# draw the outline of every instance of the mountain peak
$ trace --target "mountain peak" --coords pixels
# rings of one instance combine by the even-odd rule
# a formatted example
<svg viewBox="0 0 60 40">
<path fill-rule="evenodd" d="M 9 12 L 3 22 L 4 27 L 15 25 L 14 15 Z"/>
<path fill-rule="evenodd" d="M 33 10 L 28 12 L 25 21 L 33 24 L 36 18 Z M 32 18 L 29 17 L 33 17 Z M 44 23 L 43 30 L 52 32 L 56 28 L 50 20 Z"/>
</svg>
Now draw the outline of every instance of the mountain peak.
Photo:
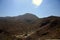
<svg viewBox="0 0 60 40">
<path fill-rule="evenodd" d="M 37 16 L 31 13 L 26 13 L 22 16 L 33 16 L 37 17 Z"/>
<path fill-rule="evenodd" d="M 32 15 L 34 14 L 28 13 L 23 14 L 26 15 Z"/>
<path fill-rule="evenodd" d="M 35 19 L 39 18 L 35 15 L 30 13 L 26 13 L 23 15 L 16 16 L 20 19 L 20 18 L 25 19 Z"/>
</svg>

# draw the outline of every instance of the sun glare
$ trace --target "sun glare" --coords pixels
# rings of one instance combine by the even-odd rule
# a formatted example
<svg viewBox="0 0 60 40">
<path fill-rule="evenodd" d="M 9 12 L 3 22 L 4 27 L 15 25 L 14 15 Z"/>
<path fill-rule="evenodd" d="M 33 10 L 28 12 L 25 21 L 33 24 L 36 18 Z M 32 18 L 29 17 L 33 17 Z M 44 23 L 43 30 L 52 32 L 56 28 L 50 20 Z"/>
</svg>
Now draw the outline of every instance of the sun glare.
<svg viewBox="0 0 60 40">
<path fill-rule="evenodd" d="M 36 6 L 40 6 L 43 0 L 32 0 L 32 3 Z"/>
</svg>

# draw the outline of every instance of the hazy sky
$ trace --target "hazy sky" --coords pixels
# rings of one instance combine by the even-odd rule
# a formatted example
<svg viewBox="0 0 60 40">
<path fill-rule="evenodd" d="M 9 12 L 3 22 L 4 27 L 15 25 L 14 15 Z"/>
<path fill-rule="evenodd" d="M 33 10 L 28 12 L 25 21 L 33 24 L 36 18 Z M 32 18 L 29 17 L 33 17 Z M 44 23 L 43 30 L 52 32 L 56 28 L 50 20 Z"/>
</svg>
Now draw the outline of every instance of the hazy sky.
<svg viewBox="0 0 60 40">
<path fill-rule="evenodd" d="M 39 17 L 46 17 L 51 15 L 60 16 L 60 0 L 42 0 L 42 1 L 41 5 L 37 4 L 39 5 L 34 5 L 32 2 L 32 0 L 0 0 L 0 17 L 3 16 L 16 16 L 21 15 L 27 13 L 31 13 L 37 15 Z"/>
</svg>

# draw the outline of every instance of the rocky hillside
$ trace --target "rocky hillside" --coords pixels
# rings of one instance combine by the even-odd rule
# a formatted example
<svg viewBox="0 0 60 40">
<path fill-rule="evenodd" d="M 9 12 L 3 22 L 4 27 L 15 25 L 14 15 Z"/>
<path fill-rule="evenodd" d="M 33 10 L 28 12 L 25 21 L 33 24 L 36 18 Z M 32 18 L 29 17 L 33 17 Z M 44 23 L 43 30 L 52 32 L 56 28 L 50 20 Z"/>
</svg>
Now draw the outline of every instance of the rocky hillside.
<svg viewBox="0 0 60 40">
<path fill-rule="evenodd" d="M 47 39 L 59 39 L 60 37 L 60 17 L 54 16 L 47 17 L 43 18 L 39 18 L 32 14 L 26 13 L 28 14 L 20 15 L 22 16 L 9 17 L 0 17 L 0 40 L 34 40 Z"/>
<path fill-rule="evenodd" d="M 39 27 L 41 28 L 39 28 L 35 31 L 29 36 L 28 36 L 24 39 L 26 39 L 30 40 L 27 38 L 30 38 L 32 40 L 42 40 L 46 39 L 44 40 L 49 39 L 59 39 L 60 40 L 60 17 L 52 16 L 45 18 L 39 23 L 41 23 Z"/>
</svg>

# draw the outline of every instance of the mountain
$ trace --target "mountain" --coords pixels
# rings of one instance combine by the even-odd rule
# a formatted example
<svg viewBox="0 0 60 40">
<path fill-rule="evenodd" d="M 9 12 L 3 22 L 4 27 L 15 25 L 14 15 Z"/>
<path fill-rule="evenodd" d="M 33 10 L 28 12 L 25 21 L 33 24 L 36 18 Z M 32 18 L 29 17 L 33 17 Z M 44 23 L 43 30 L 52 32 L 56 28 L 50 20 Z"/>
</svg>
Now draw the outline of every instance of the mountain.
<svg viewBox="0 0 60 40">
<path fill-rule="evenodd" d="M 28 13 L 25 13 L 27 14 L 17 16 L 16 15 L 15 20 L 25 21 L 26 22 L 30 22 L 30 23 L 38 19 L 38 17 L 32 14 Z"/>
<path fill-rule="evenodd" d="M 27 29 L 29 31 L 31 31 L 31 29 L 36 30 L 34 29 L 33 29 L 35 26 L 32 27 L 33 24 L 34 26 L 35 22 L 38 18 L 38 17 L 32 14 L 27 13 L 25 14 L 20 16 L 19 14 L 19 16 L 11 17 L 0 17 L 0 29 L 8 32 L 12 34 L 17 34 L 21 32 L 23 33 L 25 31 L 26 33 Z"/>
<path fill-rule="evenodd" d="M 13 17 L 0 17 L 0 20 L 12 20 L 17 21 L 15 20 L 19 21 L 23 21 L 22 22 L 24 21 L 25 22 L 30 22 L 28 21 L 32 22 L 38 19 L 38 17 L 32 14 L 28 13 L 26 13 L 26 14 Z"/>
<path fill-rule="evenodd" d="M 28 13 L 25 13 L 27 14 L 17 16 L 16 18 L 19 19 L 31 19 L 29 20 L 33 19 L 31 20 L 36 20 L 38 17 L 32 14 Z"/>
<path fill-rule="evenodd" d="M 32 14 L 28 13 L 26 14 L 13 17 L 0 17 L 0 40 L 37 40 L 44 39 L 42 40 L 47 39 L 55 39 L 56 37 L 56 39 L 60 38 L 60 17 L 55 16 L 51 16 L 43 18 L 39 18 L 36 16 Z"/>
</svg>

